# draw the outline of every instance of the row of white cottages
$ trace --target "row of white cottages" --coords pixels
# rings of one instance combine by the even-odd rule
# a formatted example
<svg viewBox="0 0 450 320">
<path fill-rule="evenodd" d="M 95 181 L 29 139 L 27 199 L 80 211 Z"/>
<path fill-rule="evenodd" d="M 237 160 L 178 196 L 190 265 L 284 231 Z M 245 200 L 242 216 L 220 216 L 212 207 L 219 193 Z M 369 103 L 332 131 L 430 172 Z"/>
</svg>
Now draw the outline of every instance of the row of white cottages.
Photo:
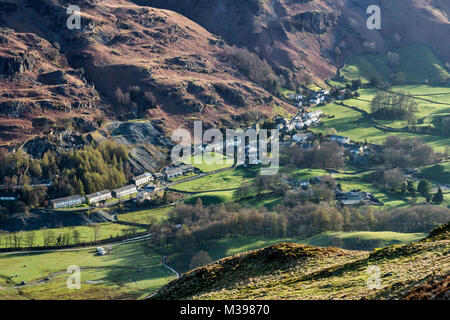
<svg viewBox="0 0 450 320">
<path fill-rule="evenodd" d="M 132 184 L 116 189 L 111 192 L 110 190 L 104 190 L 88 195 L 84 197 L 79 195 L 70 196 L 58 199 L 54 199 L 50 201 L 52 207 L 56 209 L 57 208 L 71 207 L 85 203 L 93 204 L 108 200 L 114 197 L 118 199 L 137 193 L 137 187 L 141 186 L 150 182 L 153 180 L 153 175 L 147 172 L 143 174 L 135 177 L 131 180 Z"/>
</svg>

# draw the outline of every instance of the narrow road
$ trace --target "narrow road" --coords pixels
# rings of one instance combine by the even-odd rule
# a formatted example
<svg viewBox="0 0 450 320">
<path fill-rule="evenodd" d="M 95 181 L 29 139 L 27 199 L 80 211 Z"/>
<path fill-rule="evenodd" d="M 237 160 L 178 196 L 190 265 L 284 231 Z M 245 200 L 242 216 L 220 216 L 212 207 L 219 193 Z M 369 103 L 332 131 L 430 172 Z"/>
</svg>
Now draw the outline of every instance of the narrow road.
<svg viewBox="0 0 450 320">
<path fill-rule="evenodd" d="M 180 274 L 175 270 L 168 265 L 166 261 L 167 257 L 168 256 L 163 256 L 162 258 L 162 262 L 163 266 L 170 270 L 171 271 L 176 274 L 177 278 L 181 277 L 180 276 Z"/>
</svg>

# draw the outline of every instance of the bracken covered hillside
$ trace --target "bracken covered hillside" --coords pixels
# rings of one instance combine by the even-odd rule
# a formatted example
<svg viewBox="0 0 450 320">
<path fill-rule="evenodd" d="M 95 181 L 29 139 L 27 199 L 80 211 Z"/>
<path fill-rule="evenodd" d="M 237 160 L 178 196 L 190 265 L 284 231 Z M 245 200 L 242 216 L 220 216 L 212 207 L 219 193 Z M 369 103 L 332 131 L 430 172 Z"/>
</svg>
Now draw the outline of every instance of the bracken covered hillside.
<svg viewBox="0 0 450 320">
<path fill-rule="evenodd" d="M 187 118 L 199 118 L 210 124 L 219 125 L 239 120 L 239 115 L 253 109 L 268 115 L 274 115 L 274 110 L 291 109 L 289 105 L 279 100 L 260 86 L 251 81 L 224 57 L 226 45 L 223 41 L 195 23 L 175 12 L 139 6 L 127 1 L 108 1 L 86 0 L 76 2 L 82 11 L 81 30 L 69 30 L 66 26 L 68 1 L 46 0 L 11 1 L 0 4 L 0 25 L 11 29 L 4 29 L 0 50 L 2 103 L 0 113 L 0 120 L 4 125 L 0 129 L 3 133 L 1 142 L 24 139 L 40 131 L 31 126 L 34 117 L 47 115 L 52 121 L 56 118 L 78 114 L 93 117 L 97 111 L 105 113 L 108 118 L 121 120 L 148 117 L 163 124 L 165 128 L 175 128 L 183 124 Z M 15 126 L 19 132 L 26 128 L 27 136 L 13 135 Z"/>
<path fill-rule="evenodd" d="M 376 250 L 372 253 L 357 251 L 351 251 L 334 248 L 320 248 L 289 243 L 280 244 L 227 258 L 189 272 L 160 289 L 152 298 L 157 299 L 445 299 L 449 299 L 450 249 L 449 224 L 433 231 L 430 236 L 422 241 L 402 246 L 398 245 Z M 369 266 L 379 267 L 380 284 L 379 288 L 370 288 L 368 284 L 376 285 L 376 281 L 370 281 L 371 276 L 376 276 L 376 271 L 368 271 Z"/>
<path fill-rule="evenodd" d="M 126 120 L 146 117 L 167 129 L 166 133 L 190 120 L 200 119 L 210 125 L 230 127 L 241 121 L 249 111 L 258 111 L 258 118 L 293 111 L 291 107 L 276 97 L 280 86 L 295 89 L 313 79 L 320 84 L 326 79 L 334 76 L 339 67 L 352 55 L 377 52 L 384 53 L 394 47 L 412 43 L 427 44 L 445 64 L 450 62 L 450 44 L 446 39 L 450 30 L 448 0 L 379 1 L 382 12 L 382 30 L 370 30 L 366 28 L 367 8 L 374 1 L 334 0 L 251 0 L 187 1 L 169 0 L 85 0 L 75 1 L 82 11 L 81 30 L 69 30 L 65 24 L 68 18 L 67 7 L 73 3 L 66 0 L 1 0 L 0 5 L 0 24 L 2 35 L 0 45 L 0 145 L 17 144 L 43 133 L 42 126 L 47 124 L 51 126 L 63 118 L 74 117 L 87 121 L 89 129 L 96 129 L 100 119 Z M 230 58 L 231 46 L 247 48 L 251 53 L 241 54 L 247 61 L 237 61 Z M 39 116 L 46 118 L 33 120 Z"/>
<path fill-rule="evenodd" d="M 30 33 L 18 33 L 11 29 L 0 29 L 0 36 L 0 103 L 0 142 L 9 141 L 24 141 L 40 131 L 40 127 L 44 126 L 50 119 L 54 120 L 60 117 L 84 117 L 93 118 L 100 103 L 99 99 L 92 87 L 88 85 L 80 72 L 70 67 L 64 56 L 60 54 L 59 50 L 40 36 Z"/>
<path fill-rule="evenodd" d="M 362 53 L 383 52 L 392 47 L 413 43 L 421 43 L 429 45 L 440 57 L 445 62 L 450 62 L 450 42 L 441 40 L 447 38 L 450 28 L 448 17 L 450 6 L 447 0 L 420 0 L 398 1 L 383 0 L 379 1 L 367 0 L 225 0 L 210 1 L 206 0 L 133 0 L 137 3 L 173 10 L 182 14 L 198 23 L 213 33 L 221 36 L 230 43 L 242 47 L 247 47 L 265 59 L 279 72 L 285 77 L 287 84 L 293 85 L 304 80 L 306 75 L 312 76 L 319 82 L 334 75 L 337 69 L 349 56 Z M 381 30 L 369 30 L 366 26 L 366 21 L 370 15 L 366 12 L 369 5 L 380 5 L 382 22 Z"/>
</svg>

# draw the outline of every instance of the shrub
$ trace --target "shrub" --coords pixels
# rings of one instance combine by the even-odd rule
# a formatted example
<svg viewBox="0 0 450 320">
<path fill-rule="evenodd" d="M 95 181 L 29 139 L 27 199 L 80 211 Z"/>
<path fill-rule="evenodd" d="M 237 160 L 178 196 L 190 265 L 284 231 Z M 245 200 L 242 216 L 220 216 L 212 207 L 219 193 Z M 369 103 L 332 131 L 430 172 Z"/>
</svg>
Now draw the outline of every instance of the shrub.
<svg viewBox="0 0 450 320">
<path fill-rule="evenodd" d="M 225 52 L 226 58 L 230 61 L 251 80 L 263 87 L 273 94 L 279 94 L 282 85 L 282 81 L 275 73 L 271 67 L 267 62 L 262 60 L 255 54 L 250 52 L 244 48 L 239 48 L 235 46 L 226 48 Z"/>
</svg>

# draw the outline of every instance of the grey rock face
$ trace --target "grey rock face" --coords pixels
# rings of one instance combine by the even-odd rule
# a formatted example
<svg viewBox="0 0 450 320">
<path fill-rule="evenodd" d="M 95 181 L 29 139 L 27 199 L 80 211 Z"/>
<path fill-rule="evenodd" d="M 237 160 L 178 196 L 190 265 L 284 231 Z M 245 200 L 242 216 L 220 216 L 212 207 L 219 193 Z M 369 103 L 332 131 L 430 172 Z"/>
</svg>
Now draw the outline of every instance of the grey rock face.
<svg viewBox="0 0 450 320">
<path fill-rule="evenodd" d="M 36 62 L 33 57 L 25 53 L 14 57 L 10 57 L 4 56 L 0 57 L 0 74 L 10 76 L 23 73 L 27 70 L 31 70 L 34 66 Z"/>
<path fill-rule="evenodd" d="M 152 122 L 146 121 L 148 122 L 128 122 L 120 124 L 117 128 L 112 131 L 111 134 L 116 140 L 126 145 L 145 144 L 151 144 L 159 146 L 168 147 L 171 145 L 170 139 L 162 137 L 162 133 L 155 128 L 151 123 Z"/>
</svg>

